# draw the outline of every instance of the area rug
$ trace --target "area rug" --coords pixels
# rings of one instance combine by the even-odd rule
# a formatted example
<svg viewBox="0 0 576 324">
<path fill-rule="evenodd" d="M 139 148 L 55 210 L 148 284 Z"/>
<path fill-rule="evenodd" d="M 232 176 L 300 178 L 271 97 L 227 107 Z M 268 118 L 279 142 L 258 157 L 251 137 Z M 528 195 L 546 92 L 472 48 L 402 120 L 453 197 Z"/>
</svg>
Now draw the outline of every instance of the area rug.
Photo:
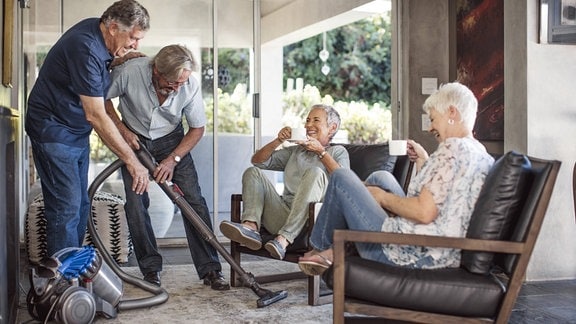
<svg viewBox="0 0 576 324">
<path fill-rule="evenodd" d="M 216 291 L 205 285 L 198 279 L 193 265 L 170 265 L 164 267 L 162 274 L 162 286 L 167 290 L 169 297 L 166 303 L 151 307 L 120 311 L 116 318 L 110 319 L 96 317 L 95 322 L 100 323 L 136 323 L 147 324 L 188 323 L 326 323 L 332 322 L 332 304 L 317 306 L 308 306 L 307 301 L 307 280 L 302 279 L 282 282 L 263 284 L 261 287 L 272 291 L 285 290 L 289 293 L 287 298 L 263 308 L 257 308 L 258 297 L 250 288 L 240 287 L 232 287 L 230 291 Z M 283 262 L 255 262 L 242 262 L 243 269 L 256 275 L 268 272 L 274 267 L 281 267 L 288 271 L 287 267 L 298 266 Z M 122 300 L 126 300 L 145 297 L 151 295 L 137 287 L 125 283 Z M 140 276 L 138 268 L 124 268 L 127 273 Z M 223 271 L 228 279 L 229 269 L 229 264 L 223 263 Z"/>
</svg>

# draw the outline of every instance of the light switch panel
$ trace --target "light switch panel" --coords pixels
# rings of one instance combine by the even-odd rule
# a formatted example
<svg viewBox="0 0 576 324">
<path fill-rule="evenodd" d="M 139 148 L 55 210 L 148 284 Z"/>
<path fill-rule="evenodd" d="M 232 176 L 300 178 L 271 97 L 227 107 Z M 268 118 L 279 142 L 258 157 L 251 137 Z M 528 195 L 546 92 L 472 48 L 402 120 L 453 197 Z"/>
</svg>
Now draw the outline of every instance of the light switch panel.
<svg viewBox="0 0 576 324">
<path fill-rule="evenodd" d="M 437 86 L 438 80 L 437 78 L 422 78 L 421 83 L 422 81 L 422 93 L 423 95 L 427 95 L 431 94 L 435 91 L 437 90 Z"/>
</svg>

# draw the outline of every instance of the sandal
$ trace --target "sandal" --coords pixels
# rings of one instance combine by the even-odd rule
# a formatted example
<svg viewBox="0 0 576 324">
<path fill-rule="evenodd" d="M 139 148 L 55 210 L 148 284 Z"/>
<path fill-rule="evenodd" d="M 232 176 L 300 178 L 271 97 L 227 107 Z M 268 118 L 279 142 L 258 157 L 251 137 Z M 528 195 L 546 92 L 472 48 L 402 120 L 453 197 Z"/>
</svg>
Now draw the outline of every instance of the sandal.
<svg viewBox="0 0 576 324">
<path fill-rule="evenodd" d="M 332 264 L 332 261 L 320 254 L 315 254 L 311 256 L 309 260 L 302 260 L 302 257 L 299 261 L 298 264 L 302 272 L 310 276 L 314 276 L 323 274 Z M 312 260 L 312 259 L 319 256 L 320 262 Z"/>
</svg>

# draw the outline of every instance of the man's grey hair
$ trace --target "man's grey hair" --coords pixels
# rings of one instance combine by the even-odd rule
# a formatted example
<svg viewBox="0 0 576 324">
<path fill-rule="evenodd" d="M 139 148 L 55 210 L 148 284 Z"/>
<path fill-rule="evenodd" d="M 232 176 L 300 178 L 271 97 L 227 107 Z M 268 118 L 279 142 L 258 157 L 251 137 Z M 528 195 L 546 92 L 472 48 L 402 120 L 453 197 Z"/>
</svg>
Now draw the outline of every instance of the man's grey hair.
<svg viewBox="0 0 576 324">
<path fill-rule="evenodd" d="M 455 107 L 460 113 L 462 120 L 457 122 L 463 123 L 469 130 L 473 129 L 476 118 L 478 103 L 477 99 L 471 90 L 467 87 L 458 82 L 454 82 L 441 85 L 438 90 L 429 96 L 425 101 L 423 105 L 423 109 L 428 115 L 431 109 L 433 109 L 439 113 L 443 114 L 447 112 L 450 106 Z"/>
<path fill-rule="evenodd" d="M 134 27 L 138 27 L 141 31 L 148 31 L 150 27 L 150 18 L 147 10 L 135 0 L 121 0 L 112 4 L 101 16 L 100 20 L 108 29 L 112 23 L 116 21 L 121 31 L 131 31 Z"/>
<path fill-rule="evenodd" d="M 316 104 L 312 106 L 311 110 L 314 109 L 321 109 L 325 111 L 327 116 L 327 123 L 329 127 L 331 124 L 335 124 L 336 126 L 335 132 L 330 136 L 330 141 L 331 141 L 340 128 L 341 120 L 340 116 L 337 110 L 333 107 L 329 105 L 321 104 Z"/>
<path fill-rule="evenodd" d="M 169 45 L 162 48 L 156 55 L 152 61 L 152 63 L 160 75 L 169 81 L 173 81 L 177 80 L 181 77 L 185 70 L 192 71 L 196 71 L 197 67 L 197 64 L 190 50 L 184 46 L 180 45 Z"/>
</svg>

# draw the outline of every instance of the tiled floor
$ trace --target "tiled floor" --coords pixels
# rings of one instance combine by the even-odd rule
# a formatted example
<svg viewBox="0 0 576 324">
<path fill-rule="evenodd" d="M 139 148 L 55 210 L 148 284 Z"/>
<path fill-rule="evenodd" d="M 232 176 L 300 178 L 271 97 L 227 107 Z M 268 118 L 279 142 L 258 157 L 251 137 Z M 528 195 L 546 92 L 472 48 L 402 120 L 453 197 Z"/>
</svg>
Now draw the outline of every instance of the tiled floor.
<svg viewBox="0 0 576 324">
<path fill-rule="evenodd" d="M 511 324 L 527 324 L 536 323 L 557 324 L 576 323 L 576 280 L 563 280 L 561 281 L 531 282 L 524 285 L 521 291 L 509 322 Z M 166 264 L 186 264 L 192 262 L 187 248 L 162 248 L 162 255 L 164 256 Z"/>
<path fill-rule="evenodd" d="M 576 323 L 576 280 L 565 280 L 561 281 L 554 281 L 527 283 L 523 286 L 514 309 L 509 323 L 519 324 L 540 323 Z"/>
</svg>

